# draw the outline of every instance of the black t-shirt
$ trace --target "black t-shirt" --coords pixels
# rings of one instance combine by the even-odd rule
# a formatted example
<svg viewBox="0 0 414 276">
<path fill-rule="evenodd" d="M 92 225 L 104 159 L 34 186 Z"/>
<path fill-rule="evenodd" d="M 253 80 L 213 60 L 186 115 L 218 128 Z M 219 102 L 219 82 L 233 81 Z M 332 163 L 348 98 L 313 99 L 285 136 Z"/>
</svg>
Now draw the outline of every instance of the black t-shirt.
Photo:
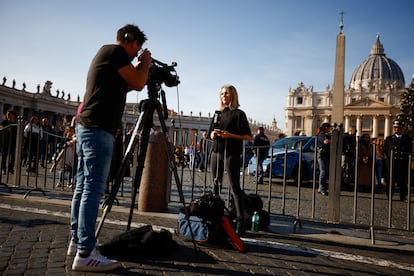
<svg viewBox="0 0 414 276">
<path fill-rule="evenodd" d="M 88 72 L 86 90 L 82 110 L 78 118 L 79 122 L 84 126 L 90 128 L 100 128 L 115 135 L 116 129 L 120 127 L 126 100 L 127 88 L 127 84 L 122 77 L 118 74 L 117 70 L 129 64 L 131 60 L 123 47 L 116 45 L 104 45 L 98 52 L 92 61 Z"/>
<path fill-rule="evenodd" d="M 249 124 L 246 116 L 244 112 L 240 109 L 230 110 L 229 108 L 225 108 L 222 113 L 220 126 L 218 127 L 222 130 L 224 130 L 234 134 L 243 135 L 251 135 Z M 226 146 L 226 155 L 239 155 L 242 153 L 243 145 L 243 141 L 236 139 L 224 139 L 219 137 L 214 141 L 213 148 L 213 152 L 218 152 L 223 153 Z M 211 126 L 209 133 L 213 130 Z M 227 140 L 227 146 L 225 141 L 225 140 Z"/>
</svg>

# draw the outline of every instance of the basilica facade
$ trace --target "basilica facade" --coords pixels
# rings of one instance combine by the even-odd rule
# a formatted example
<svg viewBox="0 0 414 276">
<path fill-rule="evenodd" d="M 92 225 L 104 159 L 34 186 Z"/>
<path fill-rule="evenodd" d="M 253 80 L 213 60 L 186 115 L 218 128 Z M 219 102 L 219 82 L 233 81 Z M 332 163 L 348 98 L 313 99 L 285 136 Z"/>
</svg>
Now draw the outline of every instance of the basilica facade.
<svg viewBox="0 0 414 276">
<path fill-rule="evenodd" d="M 358 136 L 367 133 L 372 137 L 383 138 L 391 134 L 393 122 L 400 110 L 400 104 L 403 93 L 406 91 L 404 75 L 398 64 L 394 61 L 386 56 L 383 46 L 380 41 L 379 35 L 377 35 L 376 40 L 372 47 L 369 57 L 356 67 L 352 75 L 348 86 L 344 91 L 344 131 L 348 130 L 352 126 L 356 126 Z M 301 81 L 296 88 L 290 88 L 288 92 L 287 101 L 285 112 L 285 129 L 288 136 L 301 134 L 308 135 L 315 135 L 318 128 L 323 122 L 336 123 L 331 120 L 334 110 L 332 110 L 333 90 L 328 84 L 324 92 L 313 92 L 313 86 L 306 87 Z"/>
</svg>

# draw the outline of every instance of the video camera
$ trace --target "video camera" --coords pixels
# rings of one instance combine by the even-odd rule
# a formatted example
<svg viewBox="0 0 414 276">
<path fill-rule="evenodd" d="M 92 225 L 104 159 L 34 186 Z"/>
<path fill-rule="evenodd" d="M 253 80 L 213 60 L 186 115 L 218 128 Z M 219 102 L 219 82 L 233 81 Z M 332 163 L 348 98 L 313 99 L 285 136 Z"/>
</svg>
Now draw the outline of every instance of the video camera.
<svg viewBox="0 0 414 276">
<path fill-rule="evenodd" d="M 147 83 L 147 85 L 151 86 L 152 85 L 158 86 L 162 84 L 163 83 L 168 87 L 172 87 L 176 86 L 180 83 L 179 78 L 176 72 L 174 67 L 177 66 L 177 62 L 172 62 L 170 66 L 157 60 L 156 59 L 152 59 L 151 65 L 150 65 L 148 78 Z"/>
</svg>

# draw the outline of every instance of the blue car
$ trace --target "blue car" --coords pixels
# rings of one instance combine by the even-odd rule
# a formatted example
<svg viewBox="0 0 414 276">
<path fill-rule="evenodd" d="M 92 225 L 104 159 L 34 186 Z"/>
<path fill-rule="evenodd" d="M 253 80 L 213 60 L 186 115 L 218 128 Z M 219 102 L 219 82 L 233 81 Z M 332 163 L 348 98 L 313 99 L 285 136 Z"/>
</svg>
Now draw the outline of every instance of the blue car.
<svg viewBox="0 0 414 276">
<path fill-rule="evenodd" d="M 284 170 L 285 157 L 287 157 L 286 166 L 286 178 L 295 180 L 296 184 L 298 179 L 299 162 L 300 146 L 302 145 L 301 179 L 307 181 L 312 180 L 314 172 L 315 142 L 315 136 L 291 136 L 293 137 L 288 137 L 277 140 L 273 143 L 271 148 L 269 149 L 268 158 L 263 161 L 264 176 L 268 176 L 270 171 L 270 163 L 272 159 L 272 176 L 278 178 L 283 178 Z M 254 156 L 249 163 L 248 169 L 250 174 L 254 175 L 256 171 L 256 157 Z M 274 156 L 271 158 L 272 151 Z"/>
</svg>

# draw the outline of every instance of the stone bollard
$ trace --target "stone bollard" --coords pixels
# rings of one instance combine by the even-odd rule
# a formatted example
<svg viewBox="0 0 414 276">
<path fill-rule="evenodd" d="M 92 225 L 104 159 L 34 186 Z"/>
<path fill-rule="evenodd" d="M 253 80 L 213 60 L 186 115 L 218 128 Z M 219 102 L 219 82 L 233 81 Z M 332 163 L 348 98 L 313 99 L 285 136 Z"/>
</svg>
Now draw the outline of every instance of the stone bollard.
<svg viewBox="0 0 414 276">
<path fill-rule="evenodd" d="M 138 207 L 138 211 L 149 212 L 165 212 L 168 208 L 167 191 L 169 190 L 168 186 L 169 180 L 168 154 L 165 142 L 165 135 L 161 132 L 155 132 L 150 135 L 141 181 L 139 190 Z"/>
</svg>

